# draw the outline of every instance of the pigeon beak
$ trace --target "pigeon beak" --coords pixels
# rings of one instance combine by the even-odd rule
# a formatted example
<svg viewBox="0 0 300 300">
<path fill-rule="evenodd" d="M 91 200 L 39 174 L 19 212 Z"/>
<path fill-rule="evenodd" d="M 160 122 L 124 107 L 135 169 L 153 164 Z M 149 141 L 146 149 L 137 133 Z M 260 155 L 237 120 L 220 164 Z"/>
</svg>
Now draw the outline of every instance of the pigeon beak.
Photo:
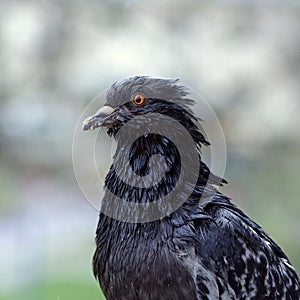
<svg viewBox="0 0 300 300">
<path fill-rule="evenodd" d="M 88 130 L 92 130 L 99 127 L 102 127 L 105 120 L 105 118 L 106 118 L 112 114 L 115 110 L 115 109 L 110 106 L 103 106 L 93 115 L 87 118 L 83 121 L 83 129 L 84 131 Z"/>
</svg>

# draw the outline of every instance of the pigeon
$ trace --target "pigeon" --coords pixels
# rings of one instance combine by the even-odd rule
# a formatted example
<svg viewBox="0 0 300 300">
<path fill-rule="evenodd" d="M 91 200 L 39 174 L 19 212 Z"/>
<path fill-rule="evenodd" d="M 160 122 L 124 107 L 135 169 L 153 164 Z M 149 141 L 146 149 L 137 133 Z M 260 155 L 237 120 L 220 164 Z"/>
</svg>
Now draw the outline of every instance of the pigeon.
<svg viewBox="0 0 300 300">
<path fill-rule="evenodd" d="M 106 299 L 152 300 L 157 299 L 169 300 L 214 299 L 300 299 L 300 281 L 296 271 L 283 251 L 261 227 L 253 221 L 226 196 L 219 191 L 227 181 L 211 172 L 209 167 L 202 160 L 201 149 L 210 145 L 209 139 L 201 129 L 200 120 L 193 111 L 194 100 L 190 96 L 190 90 L 176 79 L 155 78 L 148 76 L 134 76 L 113 84 L 107 92 L 106 102 L 98 111 L 83 122 L 83 131 L 106 127 L 108 134 L 116 140 L 117 145 L 112 164 L 105 179 L 104 194 L 101 203 L 98 225 L 96 231 L 96 249 L 93 259 L 93 272 L 100 285 Z"/>
</svg>

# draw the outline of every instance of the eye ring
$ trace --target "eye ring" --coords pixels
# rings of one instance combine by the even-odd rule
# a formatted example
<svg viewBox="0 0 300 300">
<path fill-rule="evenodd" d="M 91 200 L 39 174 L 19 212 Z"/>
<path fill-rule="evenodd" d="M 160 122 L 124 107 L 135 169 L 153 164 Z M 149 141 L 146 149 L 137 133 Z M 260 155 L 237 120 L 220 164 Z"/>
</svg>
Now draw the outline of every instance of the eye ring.
<svg viewBox="0 0 300 300">
<path fill-rule="evenodd" d="M 140 93 L 136 95 L 135 96 L 133 100 L 134 104 L 139 106 L 143 104 L 144 104 L 145 100 L 145 96 L 142 94 Z"/>
</svg>

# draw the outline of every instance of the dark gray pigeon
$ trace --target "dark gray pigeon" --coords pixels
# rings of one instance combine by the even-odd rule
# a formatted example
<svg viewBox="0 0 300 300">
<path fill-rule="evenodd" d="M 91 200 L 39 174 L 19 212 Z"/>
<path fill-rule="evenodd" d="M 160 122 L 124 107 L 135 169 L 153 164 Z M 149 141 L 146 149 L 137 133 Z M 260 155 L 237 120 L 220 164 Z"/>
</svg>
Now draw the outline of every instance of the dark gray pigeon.
<svg viewBox="0 0 300 300">
<path fill-rule="evenodd" d="M 281 248 L 265 233 L 261 227 L 251 220 L 224 195 L 216 189 L 227 181 L 211 173 L 206 164 L 201 161 L 201 146 L 210 144 L 197 126 L 198 119 L 191 110 L 192 100 L 188 98 L 188 90 L 175 80 L 137 76 L 113 84 L 107 94 L 106 103 L 97 113 L 84 121 L 83 129 L 87 130 L 102 127 L 108 128 L 108 134 L 114 136 L 118 143 L 112 165 L 105 179 L 105 193 L 102 203 L 96 235 L 96 249 L 93 260 L 93 271 L 107 300 L 162 299 L 170 300 L 213 299 L 300 299 L 299 277 Z"/>
</svg>

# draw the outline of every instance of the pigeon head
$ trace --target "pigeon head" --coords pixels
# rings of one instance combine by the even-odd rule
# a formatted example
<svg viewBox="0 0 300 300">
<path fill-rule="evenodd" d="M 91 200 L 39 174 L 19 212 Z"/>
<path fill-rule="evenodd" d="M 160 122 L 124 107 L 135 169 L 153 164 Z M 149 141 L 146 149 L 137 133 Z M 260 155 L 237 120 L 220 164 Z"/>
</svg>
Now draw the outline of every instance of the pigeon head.
<svg viewBox="0 0 300 300">
<path fill-rule="evenodd" d="M 87 118 L 83 124 L 83 130 L 90 130 L 101 127 L 107 128 L 109 134 L 114 136 L 117 141 L 117 145 L 112 164 L 105 180 L 106 193 L 102 203 L 102 212 L 119 220 L 128 220 L 136 222 L 153 220 L 170 214 L 187 201 L 197 184 L 202 187 L 208 183 L 220 185 L 224 183 L 223 179 L 212 174 L 207 166 L 202 162 L 200 149 L 201 145 L 210 145 L 198 127 L 198 119 L 191 110 L 194 101 L 190 99 L 188 89 L 184 86 L 179 84 L 178 80 L 153 78 L 145 76 L 136 76 L 114 83 L 107 92 L 106 102 L 95 114 Z M 147 206 L 140 210 L 124 207 L 120 208 L 120 202 L 114 199 L 121 199 L 127 202 L 155 204 L 149 211 L 144 210 Z"/>
<path fill-rule="evenodd" d="M 107 127 L 109 135 L 115 135 L 123 125 L 134 118 L 139 117 L 139 122 L 146 124 L 149 120 L 149 114 L 159 114 L 162 116 L 167 116 L 178 121 L 190 131 L 192 135 L 196 138 L 197 142 L 208 143 L 202 135 L 200 135 L 194 124 L 197 119 L 191 110 L 190 106 L 195 102 L 188 98 L 188 89 L 184 86 L 179 84 L 179 79 L 170 79 L 154 78 L 146 76 L 135 76 L 113 84 L 108 91 L 105 104 L 93 115 L 87 118 L 83 123 L 83 130 L 91 130 L 100 127 Z"/>
</svg>

